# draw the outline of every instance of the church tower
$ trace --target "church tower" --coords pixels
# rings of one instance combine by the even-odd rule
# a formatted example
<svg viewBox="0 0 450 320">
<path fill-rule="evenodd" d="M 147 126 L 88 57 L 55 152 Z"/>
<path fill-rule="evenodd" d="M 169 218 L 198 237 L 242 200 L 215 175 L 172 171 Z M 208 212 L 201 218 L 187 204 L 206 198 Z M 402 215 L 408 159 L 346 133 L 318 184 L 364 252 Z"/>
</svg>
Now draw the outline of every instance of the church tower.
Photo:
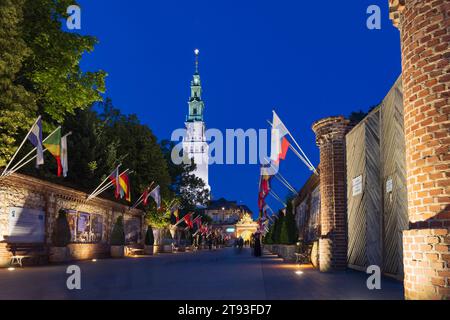
<svg viewBox="0 0 450 320">
<path fill-rule="evenodd" d="M 184 154 L 187 154 L 190 159 L 194 159 L 196 167 L 195 175 L 203 180 L 209 191 L 210 189 L 208 178 L 208 173 L 209 147 L 206 139 L 204 117 L 203 119 L 205 105 L 202 99 L 202 90 L 200 76 L 198 66 L 199 49 L 195 49 L 195 72 L 191 84 L 191 95 L 188 103 L 189 107 L 188 114 L 185 124 L 187 131 L 183 141 L 183 146 Z"/>
</svg>

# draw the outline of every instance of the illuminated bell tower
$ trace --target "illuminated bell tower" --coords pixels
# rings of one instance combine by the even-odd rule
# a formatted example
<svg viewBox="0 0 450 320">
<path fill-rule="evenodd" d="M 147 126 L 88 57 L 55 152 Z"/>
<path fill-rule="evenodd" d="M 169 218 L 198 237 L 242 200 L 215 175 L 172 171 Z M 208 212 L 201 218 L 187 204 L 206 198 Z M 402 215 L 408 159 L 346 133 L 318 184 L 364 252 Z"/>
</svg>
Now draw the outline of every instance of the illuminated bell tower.
<svg viewBox="0 0 450 320">
<path fill-rule="evenodd" d="M 203 117 L 205 105 L 201 98 L 202 92 L 201 82 L 198 67 L 198 60 L 199 50 L 195 49 L 195 72 L 191 84 L 191 95 L 188 103 L 189 107 L 189 112 L 185 124 L 187 131 L 183 141 L 183 146 L 184 154 L 187 154 L 190 159 L 194 159 L 196 166 L 195 176 L 202 179 L 204 182 L 206 187 L 210 190 L 208 175 L 209 146 L 206 140 L 205 125 Z"/>
</svg>

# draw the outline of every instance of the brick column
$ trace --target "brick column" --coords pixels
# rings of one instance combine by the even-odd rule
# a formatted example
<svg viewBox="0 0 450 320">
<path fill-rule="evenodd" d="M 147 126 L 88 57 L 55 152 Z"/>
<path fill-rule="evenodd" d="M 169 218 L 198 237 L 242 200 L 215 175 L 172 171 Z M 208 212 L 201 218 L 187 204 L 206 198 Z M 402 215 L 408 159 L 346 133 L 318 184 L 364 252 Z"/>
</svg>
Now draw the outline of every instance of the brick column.
<svg viewBox="0 0 450 320">
<path fill-rule="evenodd" d="M 320 164 L 319 168 L 320 176 L 321 208 L 320 218 L 321 228 L 321 237 L 319 240 L 319 267 L 322 272 L 337 270 L 344 270 L 347 266 L 347 210 L 346 187 L 346 162 L 345 135 L 348 131 L 348 121 L 343 117 L 330 117 L 318 121 L 313 124 L 312 128 L 316 135 L 316 141 L 320 151 Z"/>
<path fill-rule="evenodd" d="M 390 15 L 394 25 L 399 28 L 401 35 L 404 99 L 404 120 L 405 126 L 408 208 L 410 230 L 405 231 L 403 237 L 404 244 L 405 298 L 410 299 L 450 299 L 450 153 L 450 117 L 450 4 L 448 0 L 390 0 Z"/>
</svg>

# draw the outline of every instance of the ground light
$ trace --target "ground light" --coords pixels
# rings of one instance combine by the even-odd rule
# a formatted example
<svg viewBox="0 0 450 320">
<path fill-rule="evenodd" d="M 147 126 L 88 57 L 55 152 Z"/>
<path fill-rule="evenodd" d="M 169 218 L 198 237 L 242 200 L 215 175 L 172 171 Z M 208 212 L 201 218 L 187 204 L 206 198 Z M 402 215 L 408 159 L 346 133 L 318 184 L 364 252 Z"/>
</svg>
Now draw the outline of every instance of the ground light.
<svg viewBox="0 0 450 320">
<path fill-rule="evenodd" d="M 295 272 L 297 275 L 302 275 L 303 273 L 303 271 L 299 270 Z"/>
<path fill-rule="evenodd" d="M 10 267 L 9 266 L 8 271 L 13 271 L 16 269 L 14 267 Z"/>
<path fill-rule="evenodd" d="M 97 262 L 97 259 L 92 259 L 92 262 Z"/>
</svg>

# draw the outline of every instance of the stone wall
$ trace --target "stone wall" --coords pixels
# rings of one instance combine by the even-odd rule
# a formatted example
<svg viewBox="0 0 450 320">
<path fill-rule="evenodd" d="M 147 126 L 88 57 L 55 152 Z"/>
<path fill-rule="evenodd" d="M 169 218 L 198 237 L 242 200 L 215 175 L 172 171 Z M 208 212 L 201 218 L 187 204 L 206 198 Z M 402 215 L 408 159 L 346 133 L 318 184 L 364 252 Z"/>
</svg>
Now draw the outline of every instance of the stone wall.
<svg viewBox="0 0 450 320">
<path fill-rule="evenodd" d="M 4 265 L 9 259 L 11 255 L 6 248 L 8 241 L 9 208 L 14 207 L 40 210 L 45 213 L 45 233 L 44 246 L 50 246 L 54 223 L 60 209 L 97 215 L 102 218 L 101 225 L 102 229 L 101 240 L 90 243 L 74 243 L 70 245 L 70 251 L 74 260 L 79 260 L 105 256 L 109 255 L 109 240 L 115 218 L 119 215 L 125 215 L 125 223 L 130 220 L 130 217 L 136 217 L 140 222 L 137 227 L 136 233 L 142 232 L 139 241 L 143 241 L 144 235 L 145 225 L 142 220 L 143 211 L 135 210 L 129 211 L 127 206 L 108 200 L 100 198 L 96 198 L 87 202 L 87 194 L 76 190 L 23 175 L 15 174 L 11 176 L 0 180 L 0 264 Z"/>
</svg>

